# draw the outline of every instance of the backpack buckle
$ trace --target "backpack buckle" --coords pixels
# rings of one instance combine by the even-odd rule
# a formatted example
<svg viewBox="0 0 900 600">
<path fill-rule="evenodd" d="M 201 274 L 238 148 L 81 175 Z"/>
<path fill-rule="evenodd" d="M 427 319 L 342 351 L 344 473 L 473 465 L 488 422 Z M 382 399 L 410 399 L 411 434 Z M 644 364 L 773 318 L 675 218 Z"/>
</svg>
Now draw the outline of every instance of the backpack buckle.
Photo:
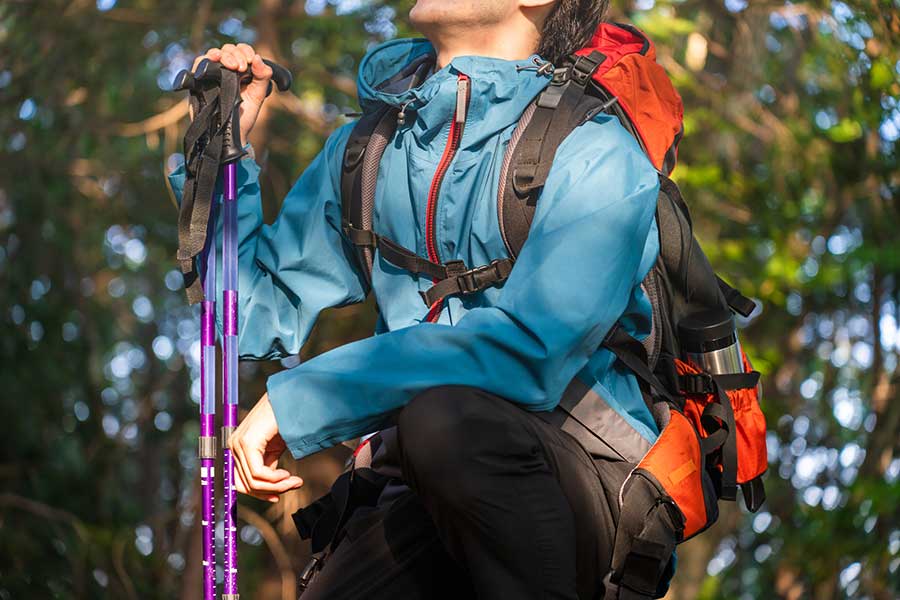
<svg viewBox="0 0 900 600">
<path fill-rule="evenodd" d="M 712 376 L 708 373 L 697 373 L 695 374 L 685 374 L 678 377 L 679 383 L 682 393 L 689 394 L 710 394 L 714 392 L 714 382 Z"/>
<path fill-rule="evenodd" d="M 578 85 L 582 87 L 586 86 L 596 70 L 606 59 L 605 55 L 596 50 L 587 55 L 578 56 L 571 68 L 571 79 Z"/>
<path fill-rule="evenodd" d="M 459 274 L 458 278 L 460 291 L 461 295 L 468 295 L 481 291 L 506 278 L 511 270 L 506 261 L 499 259 L 495 259 L 489 264 L 477 267 L 463 273 Z"/>
</svg>

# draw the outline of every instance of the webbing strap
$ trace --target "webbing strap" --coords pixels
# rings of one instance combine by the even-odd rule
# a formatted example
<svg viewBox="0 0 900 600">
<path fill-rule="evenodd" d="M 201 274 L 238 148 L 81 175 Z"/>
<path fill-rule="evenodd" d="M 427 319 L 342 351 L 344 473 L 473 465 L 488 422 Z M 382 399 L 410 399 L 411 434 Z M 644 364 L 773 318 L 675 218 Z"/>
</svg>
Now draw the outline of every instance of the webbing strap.
<svg viewBox="0 0 900 600">
<path fill-rule="evenodd" d="M 448 296 L 455 295 L 468 295 L 481 291 L 505 281 L 511 272 L 514 262 L 509 258 L 493 260 L 490 264 L 469 269 L 454 275 L 450 275 L 421 294 L 426 305 L 430 306 Z M 463 261 L 453 261 L 461 263 Z"/>
<path fill-rule="evenodd" d="M 732 501 L 736 500 L 737 494 L 737 434 L 732 404 L 723 387 L 717 383 L 716 388 L 719 404 L 709 404 L 703 413 L 715 406 L 722 409 L 721 414 L 716 413 L 716 418 L 722 423 L 721 427 L 727 430 L 727 435 L 721 447 L 721 454 L 722 468 L 719 493 L 720 498 Z"/>
<path fill-rule="evenodd" d="M 651 389 L 664 399 L 683 410 L 684 406 L 684 401 L 672 394 L 669 390 L 658 378 L 649 367 L 646 350 L 642 344 L 622 328 L 617 322 L 609 332 L 601 345 L 612 352 L 616 357 L 638 377 L 639 384 L 645 392 Z"/>
<path fill-rule="evenodd" d="M 420 256 L 410 250 L 391 240 L 382 236 L 376 236 L 378 249 L 382 257 L 395 266 L 415 274 L 427 276 L 432 279 L 442 280 L 448 276 L 448 265 L 433 262 L 426 258 Z"/>
<path fill-rule="evenodd" d="M 204 295 L 195 259 L 206 249 L 209 219 L 213 204 L 213 198 L 225 141 L 225 132 L 233 116 L 235 104 L 239 101 L 239 78 L 237 72 L 222 70 L 221 81 L 191 92 L 190 101 L 195 116 L 185 135 L 184 146 L 186 180 L 178 220 L 179 249 L 176 256 L 184 279 L 188 302 L 193 304 L 203 300 Z"/>
<path fill-rule="evenodd" d="M 685 393 L 692 394 L 714 394 L 716 384 L 727 390 L 754 388 L 758 384 L 760 373 L 756 371 L 746 373 L 726 374 L 714 376 L 708 373 L 688 374 L 678 376 L 679 388 Z"/>
<path fill-rule="evenodd" d="M 350 241 L 358 248 L 372 249 L 377 248 L 382 258 L 393 265 L 414 274 L 428 277 L 438 282 L 427 290 L 420 293 L 426 306 L 431 306 L 436 302 L 452 295 L 468 295 L 505 282 L 511 272 L 514 262 L 510 259 L 496 259 L 489 264 L 469 269 L 462 260 L 449 261 L 443 264 L 434 262 L 383 236 L 378 235 L 370 230 L 360 229 L 345 223 L 344 230 Z"/>
</svg>

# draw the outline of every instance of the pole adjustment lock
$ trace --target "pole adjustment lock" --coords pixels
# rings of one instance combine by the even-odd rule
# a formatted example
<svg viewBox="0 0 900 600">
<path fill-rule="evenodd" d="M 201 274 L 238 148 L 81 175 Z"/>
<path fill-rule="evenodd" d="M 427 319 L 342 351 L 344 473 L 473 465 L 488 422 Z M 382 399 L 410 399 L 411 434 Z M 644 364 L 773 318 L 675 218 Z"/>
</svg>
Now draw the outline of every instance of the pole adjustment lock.
<svg viewBox="0 0 900 600">
<path fill-rule="evenodd" d="M 216 459 L 216 440 L 215 436 L 199 436 L 199 444 L 198 457 L 201 459 Z"/>
<path fill-rule="evenodd" d="M 235 429 L 235 426 L 223 426 L 221 429 L 222 446 L 223 450 L 228 448 L 229 440 Z"/>
</svg>

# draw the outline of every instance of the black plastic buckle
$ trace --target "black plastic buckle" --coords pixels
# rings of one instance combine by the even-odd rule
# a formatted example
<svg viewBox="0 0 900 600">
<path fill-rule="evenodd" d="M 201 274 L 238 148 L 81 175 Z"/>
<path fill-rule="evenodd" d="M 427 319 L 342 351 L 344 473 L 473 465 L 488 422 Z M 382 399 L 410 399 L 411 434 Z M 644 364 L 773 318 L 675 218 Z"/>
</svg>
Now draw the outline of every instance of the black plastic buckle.
<svg viewBox="0 0 900 600">
<path fill-rule="evenodd" d="M 489 264 L 474 268 L 458 276 L 461 295 L 466 295 L 482 291 L 505 277 L 501 269 L 501 259 L 495 259 Z"/>
<path fill-rule="evenodd" d="M 558 67 L 554 68 L 552 77 L 549 85 L 555 85 L 557 86 L 565 84 L 569 79 L 570 67 Z"/>
<path fill-rule="evenodd" d="M 714 384 L 712 376 L 708 373 L 685 374 L 678 378 L 683 393 L 690 394 L 709 394 L 714 392 Z"/>
<path fill-rule="evenodd" d="M 582 87 L 586 86 L 596 70 L 606 57 L 598 51 L 594 51 L 589 55 L 578 57 L 572 66 L 571 71 L 571 79 L 578 85 Z"/>
<path fill-rule="evenodd" d="M 554 109 L 558 106 L 570 80 L 570 67 L 559 67 L 554 70 L 553 76 L 550 83 L 538 97 L 536 104 L 538 108 L 545 108 Z"/>
</svg>

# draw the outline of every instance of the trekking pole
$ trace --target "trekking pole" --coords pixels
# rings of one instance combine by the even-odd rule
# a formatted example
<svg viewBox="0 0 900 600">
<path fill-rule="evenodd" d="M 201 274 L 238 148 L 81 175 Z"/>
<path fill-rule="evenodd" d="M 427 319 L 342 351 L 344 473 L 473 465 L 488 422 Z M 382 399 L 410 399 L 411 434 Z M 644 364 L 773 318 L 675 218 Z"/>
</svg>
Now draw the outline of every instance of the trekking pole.
<svg viewBox="0 0 900 600">
<path fill-rule="evenodd" d="M 216 370 L 215 366 L 216 344 L 216 327 L 215 323 L 216 305 L 214 298 L 217 280 L 217 252 L 214 236 L 210 234 L 208 242 L 203 287 L 208 296 L 202 303 L 201 314 L 201 367 L 200 438 L 202 510 L 201 520 L 203 543 L 203 579 L 204 599 L 213 600 L 215 596 L 216 585 L 215 520 L 215 468 L 216 446 L 215 420 L 216 404 Z M 210 231 L 215 232 L 216 221 L 215 210 L 210 215 Z"/>
<path fill-rule="evenodd" d="M 223 244 L 222 248 L 223 264 L 223 292 L 222 299 L 223 321 L 223 418 L 222 435 L 223 457 L 223 488 L 224 541 L 223 564 L 224 578 L 222 600 L 239 600 L 238 586 L 236 496 L 234 485 L 234 467 L 233 456 L 228 446 L 229 439 L 237 425 L 238 399 L 238 233 L 237 210 L 237 162 L 246 154 L 240 137 L 240 96 L 238 95 L 233 107 L 220 106 L 220 117 L 223 129 L 223 144 L 221 157 L 223 190 Z M 195 73 L 195 77 L 202 80 L 222 81 L 222 67 L 217 63 L 202 61 Z M 273 80 L 280 91 L 285 91 L 291 86 L 291 74 L 285 69 L 269 61 L 265 61 L 273 70 Z M 238 74 L 239 79 L 246 80 L 248 74 Z"/>
<path fill-rule="evenodd" d="M 215 360 L 216 330 L 215 326 L 216 304 L 214 298 L 217 282 L 217 251 L 214 239 L 216 224 L 216 213 L 214 205 L 210 211 L 204 248 L 199 258 L 204 267 L 204 275 L 201 283 L 204 298 L 201 303 L 200 332 L 201 344 L 200 367 L 201 386 L 200 391 L 200 425 L 199 448 L 201 488 L 201 518 L 203 589 L 203 600 L 214 600 L 216 593 L 215 512 L 215 471 L 216 449 L 215 417 L 216 397 L 216 375 Z M 177 77 L 173 86 L 176 91 L 189 90 L 196 101 L 195 110 L 206 107 L 206 99 L 200 92 L 199 86 L 194 74 L 183 70 Z M 211 130 L 196 134 L 198 138 L 211 135 Z M 211 204 L 212 198 L 207 199 Z"/>
<path fill-rule="evenodd" d="M 235 104 L 229 124 L 225 128 L 225 145 L 223 149 L 223 292 L 222 299 L 223 321 L 223 425 L 222 429 L 224 496 L 224 554 L 223 558 L 224 578 L 223 600 L 238 600 L 237 571 L 237 544 L 236 495 L 234 487 L 234 466 L 232 453 L 228 446 L 228 441 L 237 424 L 238 392 L 238 328 L 237 317 L 238 309 L 237 202 L 237 162 L 244 153 L 240 140 L 239 115 L 239 104 Z"/>
</svg>

